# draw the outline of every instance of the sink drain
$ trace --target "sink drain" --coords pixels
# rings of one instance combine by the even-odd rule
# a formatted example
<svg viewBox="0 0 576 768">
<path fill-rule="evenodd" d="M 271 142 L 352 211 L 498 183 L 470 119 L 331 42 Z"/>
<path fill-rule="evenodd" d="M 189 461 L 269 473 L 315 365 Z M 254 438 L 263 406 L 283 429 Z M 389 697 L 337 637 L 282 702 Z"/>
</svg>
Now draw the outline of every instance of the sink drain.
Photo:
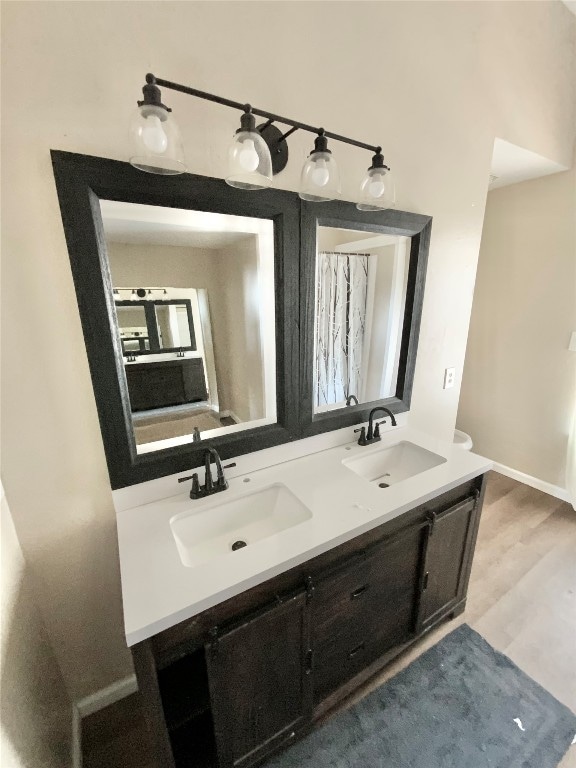
<svg viewBox="0 0 576 768">
<path fill-rule="evenodd" d="M 242 548 L 247 546 L 247 542 L 243 540 L 239 540 L 234 542 L 231 546 L 231 551 L 235 551 Z"/>
<path fill-rule="evenodd" d="M 380 482 L 378 485 L 378 487 L 383 488 L 387 488 L 391 485 L 388 483 L 384 482 Z"/>
</svg>

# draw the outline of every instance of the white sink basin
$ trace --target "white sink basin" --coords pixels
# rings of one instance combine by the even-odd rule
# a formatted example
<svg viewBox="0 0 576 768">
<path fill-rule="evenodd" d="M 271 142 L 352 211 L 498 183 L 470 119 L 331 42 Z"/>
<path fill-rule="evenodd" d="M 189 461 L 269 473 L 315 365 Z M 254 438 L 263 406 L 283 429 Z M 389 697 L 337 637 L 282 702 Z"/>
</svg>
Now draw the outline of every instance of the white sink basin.
<svg viewBox="0 0 576 768">
<path fill-rule="evenodd" d="M 257 541 L 264 539 L 312 518 L 312 512 L 283 484 L 274 484 L 264 489 L 226 499 L 225 492 L 212 504 L 197 511 L 191 510 L 173 517 L 169 522 L 183 565 L 193 567 L 217 557 L 235 552 Z"/>
<path fill-rule="evenodd" d="M 410 442 L 403 441 L 398 444 L 349 459 L 342 461 L 346 467 L 367 480 L 377 484 L 384 488 L 407 479 L 446 462 L 445 458 Z"/>
</svg>

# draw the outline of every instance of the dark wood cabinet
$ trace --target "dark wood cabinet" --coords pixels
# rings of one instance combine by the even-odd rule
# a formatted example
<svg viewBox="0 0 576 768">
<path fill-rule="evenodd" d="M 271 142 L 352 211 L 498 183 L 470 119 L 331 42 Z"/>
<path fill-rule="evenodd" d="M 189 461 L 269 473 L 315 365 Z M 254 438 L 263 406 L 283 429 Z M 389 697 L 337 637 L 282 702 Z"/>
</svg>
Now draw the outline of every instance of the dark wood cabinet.
<svg viewBox="0 0 576 768">
<path fill-rule="evenodd" d="M 483 497 L 484 481 L 480 476 L 444 493 L 407 513 L 154 637 L 132 648 L 139 684 L 144 696 L 149 727 L 156 747 L 158 765 L 164 768 L 245 768 L 256 765 L 306 732 L 323 714 L 440 621 L 463 611 Z"/>
<path fill-rule="evenodd" d="M 311 692 L 309 618 L 305 592 L 278 602 L 249 617 L 220 636 L 216 636 L 206 648 L 211 703 L 219 766 L 226 768 L 247 765 L 276 749 L 279 744 L 293 740 L 296 734 L 311 717 Z"/>
<path fill-rule="evenodd" d="M 201 358 L 182 358 L 181 359 L 154 361 L 138 363 L 129 363 L 125 365 L 125 369 L 131 408 L 133 412 L 206 400 L 208 395 L 206 387 L 203 362 Z"/>
</svg>

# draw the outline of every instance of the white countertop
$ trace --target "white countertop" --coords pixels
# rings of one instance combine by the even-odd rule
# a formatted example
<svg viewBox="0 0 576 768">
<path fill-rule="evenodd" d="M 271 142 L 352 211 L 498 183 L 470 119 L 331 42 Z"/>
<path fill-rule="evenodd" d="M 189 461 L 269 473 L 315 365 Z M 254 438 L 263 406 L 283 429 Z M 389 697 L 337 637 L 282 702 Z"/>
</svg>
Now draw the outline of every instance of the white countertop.
<svg viewBox="0 0 576 768">
<path fill-rule="evenodd" d="M 181 486 L 182 492 L 160 500 L 119 511 L 117 520 L 126 640 L 130 646 L 195 615 L 398 516 L 433 497 L 489 470 L 492 464 L 489 460 L 405 427 L 398 427 L 383 434 L 382 441 L 374 446 L 361 447 L 351 442 L 229 479 L 229 490 L 196 502 L 189 498 L 189 482 Z M 181 561 L 170 525 L 171 518 L 186 511 L 195 512 L 248 491 L 257 491 L 273 483 L 282 483 L 310 509 L 312 518 L 284 531 L 194 567 L 186 567 Z M 403 439 L 447 458 L 446 462 L 383 490 L 341 465 L 343 460 L 392 445 Z"/>
</svg>

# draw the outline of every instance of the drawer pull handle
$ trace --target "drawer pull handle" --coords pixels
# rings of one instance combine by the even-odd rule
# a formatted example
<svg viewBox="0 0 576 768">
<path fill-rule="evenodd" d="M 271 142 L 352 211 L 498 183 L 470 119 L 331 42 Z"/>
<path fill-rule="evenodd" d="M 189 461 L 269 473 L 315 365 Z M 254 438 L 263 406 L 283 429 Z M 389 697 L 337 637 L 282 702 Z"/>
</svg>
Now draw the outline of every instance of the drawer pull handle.
<svg viewBox="0 0 576 768">
<path fill-rule="evenodd" d="M 348 655 L 348 659 L 351 659 L 355 657 L 359 652 L 363 650 L 365 646 L 365 642 L 363 642 L 350 651 Z"/>
<path fill-rule="evenodd" d="M 363 585 L 351 593 L 351 600 L 354 600 L 359 598 L 365 593 L 368 588 L 368 585 Z"/>
</svg>

